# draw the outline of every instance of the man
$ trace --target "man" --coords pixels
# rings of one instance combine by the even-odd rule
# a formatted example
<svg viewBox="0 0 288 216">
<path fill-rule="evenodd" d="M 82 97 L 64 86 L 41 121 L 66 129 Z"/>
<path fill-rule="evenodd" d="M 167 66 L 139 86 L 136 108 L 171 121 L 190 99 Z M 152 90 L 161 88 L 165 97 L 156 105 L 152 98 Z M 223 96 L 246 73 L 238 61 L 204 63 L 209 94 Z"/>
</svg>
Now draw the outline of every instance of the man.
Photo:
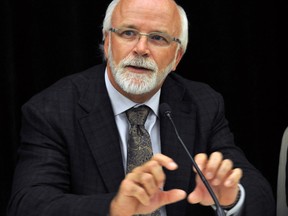
<svg viewBox="0 0 288 216">
<path fill-rule="evenodd" d="M 213 215 L 214 202 L 198 176 L 193 170 L 192 165 L 184 150 L 179 146 L 177 138 L 168 120 L 159 114 L 159 103 L 168 103 L 172 108 L 175 122 L 185 143 L 211 185 L 220 203 L 228 215 L 267 216 L 274 215 L 274 201 L 270 186 L 263 177 L 247 160 L 241 151 L 233 144 L 233 138 L 224 115 L 224 108 L 222 97 L 207 85 L 186 80 L 173 73 L 185 52 L 188 39 L 187 18 L 184 11 L 172 0 L 114 0 L 108 7 L 103 27 L 104 44 L 103 49 L 108 64 L 96 66 L 86 71 L 63 79 L 33 98 L 23 106 L 22 144 L 19 150 L 19 160 L 16 168 L 12 194 L 8 212 L 8 216 L 17 215 L 85 215 L 119 215 L 123 216 L 143 214 L 168 215 Z M 144 104 L 151 108 L 145 125 L 151 137 L 153 157 L 131 169 L 127 167 L 129 156 L 128 132 L 130 127 L 128 120 L 129 116 L 126 111 Z"/>
</svg>

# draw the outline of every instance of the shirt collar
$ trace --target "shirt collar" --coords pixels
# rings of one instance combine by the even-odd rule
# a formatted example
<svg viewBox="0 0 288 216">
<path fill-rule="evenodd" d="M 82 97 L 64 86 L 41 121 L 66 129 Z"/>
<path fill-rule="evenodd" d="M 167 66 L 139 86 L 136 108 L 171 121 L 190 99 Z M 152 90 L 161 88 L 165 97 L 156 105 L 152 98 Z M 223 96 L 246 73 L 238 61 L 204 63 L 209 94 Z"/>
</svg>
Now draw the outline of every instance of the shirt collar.
<svg viewBox="0 0 288 216">
<path fill-rule="evenodd" d="M 147 101 L 141 104 L 136 103 L 132 101 L 117 91 L 111 83 L 108 77 L 107 71 L 106 67 L 105 74 L 105 82 L 109 97 L 112 105 L 113 111 L 115 116 L 120 114 L 124 112 L 132 107 L 137 106 L 144 104 L 151 108 L 156 116 L 159 116 L 159 105 L 161 89 L 160 89 Z"/>
</svg>

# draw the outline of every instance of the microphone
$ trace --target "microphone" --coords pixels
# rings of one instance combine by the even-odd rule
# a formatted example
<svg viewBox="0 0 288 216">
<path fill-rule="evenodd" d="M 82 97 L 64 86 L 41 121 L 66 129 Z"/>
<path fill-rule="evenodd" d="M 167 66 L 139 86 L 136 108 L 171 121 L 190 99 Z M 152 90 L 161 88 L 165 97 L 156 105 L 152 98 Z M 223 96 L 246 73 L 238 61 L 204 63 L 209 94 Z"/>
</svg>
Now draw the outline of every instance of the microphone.
<svg viewBox="0 0 288 216">
<path fill-rule="evenodd" d="M 172 118 L 172 112 L 170 106 L 166 103 L 162 103 L 159 108 L 161 115 L 168 118 L 170 122 L 174 129 L 176 135 L 179 141 L 189 157 L 192 163 L 201 179 L 208 191 L 212 198 L 214 202 L 216 207 L 216 211 L 215 212 L 216 216 L 226 216 L 226 214 L 222 208 L 217 198 L 210 185 L 198 166 L 193 158 L 189 152 L 186 146 L 182 140 L 180 136 Z"/>
</svg>

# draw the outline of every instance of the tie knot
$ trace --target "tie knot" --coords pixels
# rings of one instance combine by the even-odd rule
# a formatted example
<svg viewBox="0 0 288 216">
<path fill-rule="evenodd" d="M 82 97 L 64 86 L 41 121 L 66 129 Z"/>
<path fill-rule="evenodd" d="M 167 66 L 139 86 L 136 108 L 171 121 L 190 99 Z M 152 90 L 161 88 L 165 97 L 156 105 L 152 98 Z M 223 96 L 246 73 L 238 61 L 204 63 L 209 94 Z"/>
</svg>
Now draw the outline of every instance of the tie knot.
<svg viewBox="0 0 288 216">
<path fill-rule="evenodd" d="M 127 118 L 131 125 L 144 125 L 150 110 L 149 106 L 143 105 L 136 108 L 132 108 L 126 111 Z"/>
</svg>

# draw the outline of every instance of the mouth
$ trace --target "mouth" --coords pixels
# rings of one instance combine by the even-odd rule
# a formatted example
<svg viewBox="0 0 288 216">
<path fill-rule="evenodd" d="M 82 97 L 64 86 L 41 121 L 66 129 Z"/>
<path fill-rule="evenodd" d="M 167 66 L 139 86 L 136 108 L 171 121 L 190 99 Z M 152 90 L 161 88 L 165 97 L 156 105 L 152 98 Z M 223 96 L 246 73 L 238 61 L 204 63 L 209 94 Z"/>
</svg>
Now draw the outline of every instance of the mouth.
<svg viewBox="0 0 288 216">
<path fill-rule="evenodd" d="M 124 68 L 127 68 L 129 71 L 137 73 L 142 73 L 153 72 L 153 70 L 148 68 L 136 66 L 130 65 L 128 65 Z"/>
</svg>

